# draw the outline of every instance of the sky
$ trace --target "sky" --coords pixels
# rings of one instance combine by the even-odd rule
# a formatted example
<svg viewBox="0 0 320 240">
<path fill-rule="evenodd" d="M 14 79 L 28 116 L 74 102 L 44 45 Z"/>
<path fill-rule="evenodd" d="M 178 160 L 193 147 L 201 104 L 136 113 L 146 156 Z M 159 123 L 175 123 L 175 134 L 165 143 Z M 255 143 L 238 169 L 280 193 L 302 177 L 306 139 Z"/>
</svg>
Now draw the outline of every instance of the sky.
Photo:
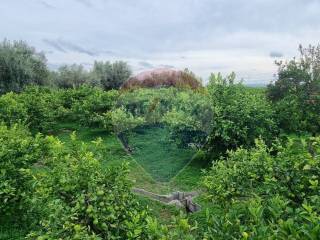
<svg viewBox="0 0 320 240">
<path fill-rule="evenodd" d="M 298 47 L 300 43 L 306 46 L 310 44 L 315 45 L 320 42 L 320 0 L 0 0 L 0 40 L 24 40 L 39 51 L 43 51 L 47 58 L 49 67 L 54 69 L 63 64 L 79 63 L 90 69 L 94 60 L 105 61 L 113 61 L 120 60 L 127 61 L 135 73 L 156 68 L 189 69 L 202 78 L 205 83 L 210 74 L 219 72 L 227 74 L 233 71 L 237 74 L 237 78 L 249 84 L 266 84 L 273 80 L 277 71 L 275 61 L 290 59 L 298 54 Z"/>
</svg>

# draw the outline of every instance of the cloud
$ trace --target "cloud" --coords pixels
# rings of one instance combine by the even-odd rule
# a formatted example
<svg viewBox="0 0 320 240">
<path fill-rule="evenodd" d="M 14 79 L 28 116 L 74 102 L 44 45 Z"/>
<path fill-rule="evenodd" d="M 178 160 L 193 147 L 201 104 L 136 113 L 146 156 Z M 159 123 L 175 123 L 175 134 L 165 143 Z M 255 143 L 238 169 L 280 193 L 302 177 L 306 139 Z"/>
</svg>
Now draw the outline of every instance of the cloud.
<svg viewBox="0 0 320 240">
<path fill-rule="evenodd" d="M 61 40 L 57 40 L 57 41 L 59 44 L 61 46 L 71 51 L 82 53 L 86 54 L 90 56 L 97 56 L 98 54 L 97 52 L 90 50 L 84 48 L 78 45 L 68 41 L 59 39 Z"/>
<path fill-rule="evenodd" d="M 280 52 L 276 51 L 271 51 L 273 52 L 269 52 L 271 53 L 269 54 L 271 58 L 280 58 L 284 56 L 284 54 Z"/>
<path fill-rule="evenodd" d="M 43 5 L 45 7 L 49 9 L 55 9 L 55 6 L 54 6 L 50 4 L 44 0 L 39 0 L 39 3 Z"/>
<path fill-rule="evenodd" d="M 54 48 L 55 50 L 66 53 L 68 51 L 66 50 L 71 51 L 86 54 L 90 56 L 98 56 L 99 54 L 95 51 L 89 50 L 82 47 L 78 45 L 68 41 L 60 39 L 55 40 L 43 39 L 43 43 L 44 42 Z"/>
<path fill-rule="evenodd" d="M 92 7 L 93 5 L 90 0 L 75 0 L 75 1 L 84 5 L 87 7 Z"/>
<path fill-rule="evenodd" d="M 66 53 L 67 51 L 62 47 L 60 45 L 57 41 L 54 40 L 44 39 L 42 41 L 56 50 L 60 52 Z"/>
<path fill-rule="evenodd" d="M 320 37 L 320 0 L 270 0 L 266 1 L 260 0 L 200 0 L 164 0 L 160 1 L 140 0 L 131 1 L 127 0 L 75 0 L 71 1 L 61 0 L 2 0 L 0 6 L 1 17 L 0 26 L 0 39 L 7 38 L 13 40 L 23 39 L 38 49 L 44 51 L 55 50 L 47 56 L 49 63 L 79 63 L 83 62 L 124 60 L 133 64 L 135 69 L 156 67 L 167 65 L 180 69 L 188 68 L 205 79 L 213 71 L 229 72 L 234 71 L 246 81 L 253 81 L 268 82 L 275 72 L 274 63 L 274 58 L 286 56 L 290 58 L 297 54 L 298 45 L 318 44 Z"/>
<path fill-rule="evenodd" d="M 154 64 L 153 66 L 151 63 L 143 61 L 140 61 L 138 64 L 143 67 L 146 68 L 154 68 Z"/>
</svg>

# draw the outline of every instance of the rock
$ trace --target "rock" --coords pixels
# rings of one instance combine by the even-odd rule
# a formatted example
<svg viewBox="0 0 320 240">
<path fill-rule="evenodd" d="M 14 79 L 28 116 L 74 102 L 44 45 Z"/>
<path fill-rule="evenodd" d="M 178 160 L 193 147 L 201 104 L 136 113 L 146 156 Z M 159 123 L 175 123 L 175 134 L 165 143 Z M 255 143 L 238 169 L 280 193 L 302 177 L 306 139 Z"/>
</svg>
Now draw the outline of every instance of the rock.
<svg viewBox="0 0 320 240">
<path fill-rule="evenodd" d="M 178 200 L 173 200 L 171 201 L 167 204 L 172 205 L 173 205 L 177 207 L 183 207 L 183 204 Z"/>
</svg>

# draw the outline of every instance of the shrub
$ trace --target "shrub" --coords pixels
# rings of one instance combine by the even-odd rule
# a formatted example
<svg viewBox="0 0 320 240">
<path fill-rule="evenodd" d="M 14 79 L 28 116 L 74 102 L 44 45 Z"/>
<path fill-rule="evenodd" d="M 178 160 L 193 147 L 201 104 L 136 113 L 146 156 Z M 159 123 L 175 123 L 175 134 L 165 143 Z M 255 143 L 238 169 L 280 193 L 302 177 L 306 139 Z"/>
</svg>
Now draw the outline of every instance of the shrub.
<svg viewBox="0 0 320 240">
<path fill-rule="evenodd" d="M 34 137 L 23 127 L 18 125 L 14 125 L 10 128 L 0 124 L 0 213 L 1 217 L 6 217 L 9 215 L 18 217 L 20 211 L 23 211 L 23 216 L 25 216 L 29 209 L 27 204 L 30 199 L 32 194 L 32 190 L 29 184 L 32 178 L 25 173 L 33 167 L 35 163 L 41 162 L 47 153 L 47 142 L 41 135 L 37 135 Z"/>
<path fill-rule="evenodd" d="M 318 184 L 320 177 L 319 159 L 320 147 L 320 138 L 312 138 L 306 141 L 296 141 L 290 140 L 286 146 L 275 145 L 276 155 L 274 156 L 263 142 L 257 140 L 256 147 L 250 150 L 240 149 L 229 152 L 226 161 L 215 162 L 205 178 L 203 184 L 207 191 L 206 196 L 216 208 L 213 212 L 207 212 L 208 230 L 207 235 L 212 239 L 234 238 L 257 239 L 317 239 L 320 233 L 319 225 L 320 221 L 319 194 L 320 188 Z"/>
<path fill-rule="evenodd" d="M 174 98 L 172 98 L 172 109 L 167 112 L 163 117 L 163 122 L 170 126 L 171 136 L 173 140 L 177 142 L 181 146 L 187 147 L 186 146 L 191 144 L 201 148 L 206 141 L 207 137 L 211 131 L 211 126 L 213 115 L 212 106 L 208 100 L 208 95 L 202 92 L 188 91 L 182 91 L 178 92 Z"/>
<path fill-rule="evenodd" d="M 106 117 L 105 119 L 104 114 L 111 110 L 115 105 L 118 97 L 118 93 L 116 90 L 108 91 L 107 92 L 97 88 L 88 89 L 91 93 L 85 96 L 78 100 L 75 100 L 71 107 L 71 114 L 73 118 L 80 122 L 83 126 L 105 127 L 110 130 L 111 126 L 111 122 L 106 122 Z"/>
<path fill-rule="evenodd" d="M 28 117 L 27 123 L 29 127 L 32 131 L 38 131 L 42 132 L 46 131 L 51 130 L 56 121 L 64 112 L 60 99 L 56 96 L 56 92 L 49 89 L 36 87 L 28 87 L 23 93 L 19 94 L 19 102 L 23 103 L 26 109 Z"/>
<path fill-rule="evenodd" d="M 269 84 L 266 93 L 269 99 L 273 102 L 278 114 L 282 129 L 287 132 L 304 131 L 314 134 L 314 135 L 320 131 L 320 116 L 319 118 L 320 107 L 320 45 L 316 46 L 310 46 L 307 48 L 299 47 L 300 57 L 286 62 L 280 62 L 276 64 L 279 66 L 278 73 L 278 79 L 273 83 Z"/>
<path fill-rule="evenodd" d="M 138 239 L 145 239 L 147 220 L 146 222 L 147 213 L 139 205 L 130 190 L 131 185 L 127 178 L 127 166 L 125 165 L 105 169 L 98 160 L 94 157 L 92 153 L 86 150 L 86 146 L 76 142 L 75 135 L 72 135 L 73 142 L 70 150 L 66 151 L 62 144 L 55 139 L 51 138 L 53 157 L 47 160 L 45 164 L 47 168 L 45 172 L 33 172 L 32 175 L 35 180 L 34 185 L 35 187 L 34 204 L 47 208 L 43 211 L 39 229 L 34 231 L 29 234 L 29 239 Z"/>
<path fill-rule="evenodd" d="M 4 95 L 0 96 L 0 122 L 4 122 L 5 124 L 9 126 L 14 124 L 15 123 L 19 123 L 26 124 L 28 120 L 27 108 L 26 107 L 20 100 L 19 102 L 19 96 L 16 94 L 11 92 Z"/>
<path fill-rule="evenodd" d="M 235 76 L 231 74 L 227 79 L 223 79 L 220 75 L 212 75 L 208 86 L 208 90 L 213 108 L 212 131 L 209 136 L 205 148 L 209 153 L 223 153 L 229 149 L 235 149 L 240 146 L 249 147 L 253 146 L 255 139 L 259 137 L 266 141 L 270 145 L 273 139 L 277 136 L 278 132 L 277 123 L 274 116 L 274 111 L 262 93 L 251 91 L 240 83 L 236 84 L 234 82 Z"/>
</svg>

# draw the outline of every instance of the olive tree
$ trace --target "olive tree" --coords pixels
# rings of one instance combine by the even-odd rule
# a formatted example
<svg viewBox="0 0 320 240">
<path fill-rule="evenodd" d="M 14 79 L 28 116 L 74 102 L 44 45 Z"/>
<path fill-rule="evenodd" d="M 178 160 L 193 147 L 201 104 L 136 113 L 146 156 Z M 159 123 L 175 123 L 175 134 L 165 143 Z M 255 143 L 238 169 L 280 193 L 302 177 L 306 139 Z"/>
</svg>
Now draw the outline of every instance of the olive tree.
<svg viewBox="0 0 320 240">
<path fill-rule="evenodd" d="M 59 68 L 56 72 L 52 72 L 51 77 L 53 78 L 53 82 L 60 88 L 77 88 L 86 83 L 88 83 L 89 77 L 89 72 L 81 65 L 73 64 L 71 65 L 64 65 Z"/>
<path fill-rule="evenodd" d="M 33 84 L 38 85 L 43 85 L 47 84 L 48 76 L 48 71 L 46 63 L 46 59 L 43 53 L 36 52 L 36 50 L 23 41 L 15 41 L 11 42 L 7 40 L 0 43 L 0 94 L 12 91 L 19 92 L 27 85 Z"/>
<path fill-rule="evenodd" d="M 131 70 L 126 62 L 121 61 L 117 61 L 113 63 L 107 62 L 102 62 L 96 61 L 94 64 L 91 74 L 91 81 L 94 82 L 99 82 L 101 86 L 102 86 L 104 90 L 117 89 L 130 77 L 132 73 Z"/>
</svg>

